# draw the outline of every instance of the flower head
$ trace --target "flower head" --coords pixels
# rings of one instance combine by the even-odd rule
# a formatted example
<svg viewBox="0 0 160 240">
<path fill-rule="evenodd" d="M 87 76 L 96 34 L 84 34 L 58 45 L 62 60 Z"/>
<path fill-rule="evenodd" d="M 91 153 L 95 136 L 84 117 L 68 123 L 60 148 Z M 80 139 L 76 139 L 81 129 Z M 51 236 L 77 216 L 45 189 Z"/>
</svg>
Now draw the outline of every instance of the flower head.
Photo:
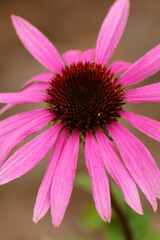
<svg viewBox="0 0 160 240">
<path fill-rule="evenodd" d="M 122 85 L 116 83 L 118 79 L 113 77 L 115 76 L 108 71 L 106 67 L 103 67 L 99 64 L 91 63 L 87 62 L 85 63 L 79 62 L 79 63 L 70 65 L 69 67 L 67 66 L 63 69 L 61 74 L 56 74 L 50 82 L 50 86 L 47 90 L 48 95 L 46 101 L 50 106 L 48 110 L 52 113 L 54 113 L 54 120 L 62 121 L 64 127 L 70 129 L 70 131 L 79 130 L 84 136 L 88 130 L 90 132 L 95 132 L 97 128 L 101 128 L 105 130 L 107 125 L 116 119 L 119 115 L 118 110 L 121 110 L 124 103 L 124 99 Z"/>
<path fill-rule="evenodd" d="M 109 222 L 111 217 L 111 209 L 109 183 L 105 168 L 120 188 L 128 205 L 139 214 L 143 214 L 136 183 L 143 192 L 155 211 L 157 207 L 156 198 L 160 198 L 160 172 L 150 153 L 140 140 L 118 122 L 120 117 L 124 118 L 139 130 L 160 142 L 160 122 L 124 110 L 122 106 L 128 102 L 138 103 L 145 102 L 160 102 L 160 82 L 128 91 L 126 87 L 141 81 L 160 70 L 160 45 L 157 46 L 133 64 L 127 62 L 117 61 L 108 66 L 111 56 L 119 41 L 125 27 L 129 10 L 129 0 L 116 0 L 103 22 L 97 40 L 95 49 L 90 49 L 84 52 L 77 50 L 71 50 L 64 53 L 62 59 L 54 46 L 41 32 L 25 20 L 16 16 L 12 16 L 13 24 L 19 37 L 24 45 L 36 59 L 51 71 L 40 74 L 27 81 L 22 88 L 22 92 L 14 93 L 0 93 L 0 102 L 8 104 L 0 111 L 0 114 L 16 104 L 44 102 L 45 108 L 17 114 L 1 121 L 0 126 L 1 150 L 0 163 L 0 184 L 4 184 L 21 176 L 34 167 L 47 153 L 51 147 L 53 148 L 49 163 L 43 180 L 40 186 L 36 201 L 33 220 L 37 223 L 51 207 L 52 222 L 54 226 L 58 227 L 63 219 L 71 195 L 77 162 L 80 140 L 83 139 L 85 146 L 85 154 L 86 164 L 92 183 L 93 196 L 96 208 L 102 219 Z M 8 158 L 11 150 L 31 134 L 38 132 L 50 122 L 50 127 L 24 145 Z M 125 164 L 121 160 L 111 140 L 114 141 Z"/>
</svg>

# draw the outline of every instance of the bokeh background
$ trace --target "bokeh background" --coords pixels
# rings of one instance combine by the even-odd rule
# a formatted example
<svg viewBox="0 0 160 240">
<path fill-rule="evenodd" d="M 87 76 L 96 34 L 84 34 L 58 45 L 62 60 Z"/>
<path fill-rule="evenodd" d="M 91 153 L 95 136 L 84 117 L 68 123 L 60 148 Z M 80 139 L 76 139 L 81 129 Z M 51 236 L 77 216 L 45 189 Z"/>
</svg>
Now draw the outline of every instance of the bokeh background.
<svg viewBox="0 0 160 240">
<path fill-rule="evenodd" d="M 17 37 L 10 20 L 10 14 L 15 14 L 25 18 L 40 29 L 55 45 L 61 54 L 65 51 L 71 49 L 77 49 L 84 50 L 95 47 L 96 39 L 102 22 L 107 12 L 114 1 L 112 0 L 12 0 L 0 0 L 0 92 L 10 92 L 19 91 L 21 85 L 31 77 L 47 70 L 37 62 L 25 49 Z M 85 232 L 79 227 L 78 219 L 82 210 L 91 199 L 89 194 L 75 187 L 73 191 L 70 203 L 67 209 L 66 215 L 59 229 L 55 229 L 51 223 L 50 212 L 36 225 L 32 221 L 32 214 L 37 192 L 45 171 L 49 157 L 49 154 L 45 159 L 29 173 L 19 179 L 0 187 L 0 240 L 29 240 L 54 239 L 60 240 L 72 236 L 87 237 L 92 239 L 93 235 Z M 131 0 L 130 16 L 125 31 L 117 48 L 111 60 L 121 60 L 133 62 L 159 43 L 160 39 L 160 0 Z M 160 120 L 160 109 L 158 104 L 144 103 L 142 104 L 130 104 L 127 110 Z M 160 167 L 159 148 L 159 143 L 151 139 L 129 125 L 125 123 L 133 133 L 137 135 L 151 152 L 157 163 Z M 4 118 L 21 111 L 25 111 L 35 108 L 29 104 L 28 105 L 18 106 L 11 109 L 0 118 L 1 120 Z M 77 174 L 86 170 L 84 162 L 83 147 L 81 145 L 79 157 Z M 152 217 L 151 225 L 156 231 L 159 227 L 160 221 L 160 205 L 158 211 Z M 136 86 L 141 86 L 148 83 L 159 82 L 160 73 L 157 73 Z M 142 202 L 151 212 L 152 209 L 142 195 Z"/>
</svg>

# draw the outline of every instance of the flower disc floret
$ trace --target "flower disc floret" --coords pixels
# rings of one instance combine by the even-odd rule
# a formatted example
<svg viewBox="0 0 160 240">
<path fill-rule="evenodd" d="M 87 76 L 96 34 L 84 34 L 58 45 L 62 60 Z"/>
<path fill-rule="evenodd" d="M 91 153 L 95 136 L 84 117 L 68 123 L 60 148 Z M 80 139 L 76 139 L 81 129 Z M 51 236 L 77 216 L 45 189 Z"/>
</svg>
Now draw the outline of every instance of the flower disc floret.
<svg viewBox="0 0 160 240">
<path fill-rule="evenodd" d="M 104 129 L 106 125 L 115 120 L 119 117 L 118 111 L 122 109 L 122 105 L 126 102 L 125 101 L 123 93 L 123 88 L 121 84 L 117 84 L 117 78 L 112 74 L 110 72 L 107 67 L 103 67 L 99 64 L 86 62 L 85 64 L 81 62 L 67 66 L 62 70 L 62 74 L 55 74 L 55 75 L 50 82 L 50 87 L 47 91 L 48 97 L 45 101 L 49 104 L 49 111 L 53 113 L 57 116 L 52 120 L 57 120 L 62 121 L 63 125 L 71 130 L 78 130 L 84 133 L 87 131 L 94 132 L 98 128 Z"/>
</svg>

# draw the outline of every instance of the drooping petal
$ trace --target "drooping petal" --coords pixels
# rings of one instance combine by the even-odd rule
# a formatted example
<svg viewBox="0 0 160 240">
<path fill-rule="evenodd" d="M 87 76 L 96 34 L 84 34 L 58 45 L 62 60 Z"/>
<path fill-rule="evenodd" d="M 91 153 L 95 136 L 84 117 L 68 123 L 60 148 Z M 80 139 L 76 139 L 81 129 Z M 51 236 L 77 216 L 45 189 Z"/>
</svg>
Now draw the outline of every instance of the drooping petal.
<svg viewBox="0 0 160 240">
<path fill-rule="evenodd" d="M 10 153 L 13 148 L 23 141 L 26 137 L 39 131 L 50 121 L 53 119 L 53 115 L 51 114 L 47 111 L 41 111 L 42 114 L 38 116 L 37 117 L 35 113 L 34 119 L 32 115 L 25 124 L 24 126 L 24 124 L 12 131 L 8 134 L 2 138 L 0 138 L 0 146 L 1 150 L 0 159 L 0 166 L 2 165 Z"/>
<path fill-rule="evenodd" d="M 50 160 L 44 177 L 39 189 L 35 205 L 34 210 L 33 221 L 36 223 L 44 216 L 50 207 L 51 205 L 50 201 L 50 197 L 51 185 L 54 174 L 56 168 L 61 154 L 63 150 L 67 140 L 68 132 L 67 130 L 63 130 L 58 137 L 53 148 Z"/>
<path fill-rule="evenodd" d="M 125 97 L 128 101 L 136 103 L 147 102 L 160 102 L 160 83 L 157 83 L 153 84 L 138 88 L 125 92 Z"/>
<path fill-rule="evenodd" d="M 43 92 L 34 92 L 34 93 L 28 91 L 26 92 L 7 93 L 0 93 L 0 103 L 9 103 L 14 104 L 31 103 L 36 103 L 41 102 L 45 99 L 47 98 L 47 94 Z"/>
<path fill-rule="evenodd" d="M 22 18 L 17 16 L 12 15 L 11 18 L 17 34 L 24 45 L 31 54 L 41 63 L 50 70 L 54 72 L 58 72 L 61 73 L 61 70 L 64 66 L 63 61 L 62 61 L 58 52 L 51 42 L 36 28 L 28 22 Z"/>
<path fill-rule="evenodd" d="M 86 135 L 85 148 L 85 153 L 86 165 L 91 178 L 93 195 L 95 203 L 96 208 L 101 218 L 105 221 L 106 221 L 110 222 L 111 216 L 111 204 L 110 195 L 109 184 L 107 176 L 101 159 L 100 157 L 100 153 L 96 141 L 91 133 L 87 133 Z"/>
<path fill-rule="evenodd" d="M 157 140 L 158 141 L 160 141 L 160 122 L 137 114 L 125 111 L 121 111 L 121 116 L 122 116 L 135 127 L 144 133 L 153 138 Z"/>
<path fill-rule="evenodd" d="M 53 144 L 59 132 L 61 127 L 62 127 L 61 124 L 57 124 L 52 127 L 39 135 L 29 142 L 23 146 L 12 155 L 3 165 L 0 169 L 0 185 L 4 184 L 13 180 L 23 175 L 33 168 L 34 166 L 38 164 L 41 159 L 45 156 Z"/>
<path fill-rule="evenodd" d="M 53 73 L 46 72 L 35 76 L 30 79 L 22 86 L 22 90 L 25 89 L 27 88 L 25 87 L 27 87 L 35 82 L 39 81 L 42 82 L 49 82 L 53 77 L 54 76 Z"/>
<path fill-rule="evenodd" d="M 130 66 L 131 68 L 132 63 L 128 62 L 118 61 L 116 61 L 112 63 L 109 67 L 110 71 L 111 69 L 111 74 L 114 73 L 112 74 L 116 74 L 120 73 L 120 72 L 125 70 L 129 68 Z"/>
<path fill-rule="evenodd" d="M 1 137 L 7 134 L 20 127 L 25 125 L 27 122 L 31 121 L 36 118 L 36 119 L 41 116 L 46 116 L 46 112 L 49 116 L 49 112 L 45 109 L 37 109 L 35 110 L 34 110 L 17 114 L 5 119 L 1 121 L 0 122 L 0 137 Z"/>
<path fill-rule="evenodd" d="M 77 64 L 78 63 L 80 59 L 81 51 L 77 50 L 71 50 L 64 52 L 62 56 L 63 56 L 64 60 L 69 64 L 70 64 L 70 65 L 74 63 Z"/>
<path fill-rule="evenodd" d="M 155 211 L 156 211 L 157 207 L 156 196 L 160 196 L 160 174 L 155 162 L 152 157 L 150 153 L 142 143 L 131 133 L 125 128 L 117 122 L 114 123 L 108 126 L 108 130 L 117 146 L 125 164 L 131 175 L 137 184 L 145 195 Z"/>
<path fill-rule="evenodd" d="M 104 162 L 105 166 L 107 170 L 111 176 L 119 186 L 121 189 L 123 193 L 124 197 L 126 201 L 132 209 L 133 209 L 140 214 L 144 214 L 142 209 L 138 192 L 135 184 L 132 178 L 122 163 L 113 145 L 106 135 L 99 130 L 96 131 L 96 136 L 98 144 L 100 150 L 100 154 Z"/>
<path fill-rule="evenodd" d="M 147 78 L 154 74 L 158 71 L 160 70 L 160 44 L 153 49 L 151 50 L 141 58 L 134 63 L 126 72 L 121 75 L 118 82 L 126 86 L 133 84 L 134 84 L 143 80 L 146 78 Z"/>
<path fill-rule="evenodd" d="M 102 24 L 99 35 L 98 36 L 96 47 L 95 62 L 103 65 L 107 65 L 110 58 L 120 39 L 126 24 L 128 16 L 129 10 L 129 1 L 127 0 L 117 0 L 113 5 L 110 10 L 103 23 Z"/>
<path fill-rule="evenodd" d="M 79 132 L 74 132 L 71 136 L 64 148 L 64 149 L 60 157 L 59 162 L 57 166 L 54 174 L 53 179 L 51 190 L 51 208 L 52 222 L 55 227 L 59 226 L 63 218 L 70 199 L 71 194 L 73 186 L 73 184 L 75 173 L 77 162 L 79 146 Z"/>
<path fill-rule="evenodd" d="M 84 65 L 86 61 L 87 62 L 91 63 L 93 59 L 95 53 L 95 49 L 89 49 L 85 51 L 81 54 L 80 58 L 80 62 L 81 60 Z"/>
</svg>

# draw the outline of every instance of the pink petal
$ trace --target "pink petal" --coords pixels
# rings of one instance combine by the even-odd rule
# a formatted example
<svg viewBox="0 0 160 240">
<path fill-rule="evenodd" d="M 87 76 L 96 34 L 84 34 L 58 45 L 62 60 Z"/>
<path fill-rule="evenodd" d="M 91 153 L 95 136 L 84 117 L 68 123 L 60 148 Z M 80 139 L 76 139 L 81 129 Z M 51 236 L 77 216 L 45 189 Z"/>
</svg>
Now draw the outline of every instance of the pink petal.
<svg viewBox="0 0 160 240">
<path fill-rule="evenodd" d="M 46 111 L 41 111 L 42 114 L 38 116 L 37 117 L 35 113 L 34 119 L 32 115 L 25 124 L 24 126 L 24 124 L 14 130 L 11 131 L 11 133 L 2 138 L 2 143 L 0 139 L 0 142 L 1 153 L 0 156 L 0 166 L 2 165 L 10 153 L 13 148 L 23 141 L 26 137 L 39 131 L 50 121 L 53 119 L 53 115 Z"/>
<path fill-rule="evenodd" d="M 160 83 L 157 83 L 153 84 L 138 88 L 125 92 L 125 97 L 128 101 L 136 103 L 145 102 L 160 102 Z"/>
<path fill-rule="evenodd" d="M 84 65 L 86 61 L 87 62 L 91 63 L 93 59 L 95 53 L 95 49 L 89 49 L 85 51 L 81 54 L 80 58 L 80 62 L 81 60 Z"/>
<path fill-rule="evenodd" d="M 160 122 L 140 115 L 137 115 L 137 114 L 125 111 L 121 111 L 121 116 L 122 116 L 135 127 L 144 133 L 157 140 L 158 141 L 160 141 Z"/>
<path fill-rule="evenodd" d="M 148 77 L 149 77 L 154 74 L 158 71 L 160 70 L 160 44 L 153 49 L 151 50 L 141 58 L 132 65 L 119 79 L 119 83 L 123 84 L 125 86 L 131 85 L 141 81 Z"/>
<path fill-rule="evenodd" d="M 5 106 L 0 109 L 0 115 L 4 113 L 6 111 L 14 106 L 16 104 L 13 104 L 9 103 L 11 104 L 6 104 Z"/>
<path fill-rule="evenodd" d="M 39 82 L 39 83 L 29 86 L 23 90 L 21 91 L 24 92 L 33 92 L 42 91 L 46 91 L 46 88 L 47 90 L 50 86 L 51 85 L 47 82 Z"/>
<path fill-rule="evenodd" d="M 12 15 L 11 18 L 17 34 L 24 45 L 31 54 L 41 63 L 50 70 L 54 72 L 58 72 L 61 73 L 61 69 L 65 66 L 64 65 L 57 50 L 56 49 L 48 39 L 36 28 L 28 22 L 22 18 L 17 16 Z"/>
<path fill-rule="evenodd" d="M 23 146 L 12 155 L 3 165 L 0 169 L 0 183 L 1 185 L 11 181 L 23 175 L 30 170 L 36 165 L 38 164 L 41 159 L 43 159 L 53 144 L 57 136 L 59 131 L 62 126 L 59 124 L 57 124 L 52 127 L 39 135 L 29 142 Z"/>
<path fill-rule="evenodd" d="M 96 131 L 96 136 L 98 143 L 99 148 L 100 150 L 100 154 L 104 162 L 105 166 L 107 170 L 111 176 L 119 186 L 121 189 L 123 193 L 125 199 L 131 208 L 140 214 L 144 214 L 142 209 L 138 192 L 135 184 L 132 178 L 122 163 L 113 145 L 106 135 L 99 130 Z"/>
<path fill-rule="evenodd" d="M 33 77 L 26 82 L 22 87 L 22 90 L 35 82 L 40 81 L 44 82 L 48 82 L 53 78 L 53 74 L 48 72 L 44 72 L 46 73 L 43 73 Z"/>
<path fill-rule="evenodd" d="M 67 51 L 62 55 L 65 61 L 70 65 L 74 63 L 77 64 L 78 63 L 80 59 L 81 51 L 77 50 L 70 50 L 68 51 Z"/>
<path fill-rule="evenodd" d="M 63 150 L 67 140 L 68 132 L 69 131 L 66 130 L 62 131 L 58 137 L 58 138 L 55 143 L 47 169 L 44 177 L 39 189 L 35 205 L 34 210 L 34 211 L 33 221 L 36 223 L 44 216 L 50 207 L 51 203 L 50 202 L 50 195 L 51 185 L 55 170 L 57 166 L 61 153 Z"/>
<path fill-rule="evenodd" d="M 106 221 L 110 222 L 111 216 L 111 204 L 110 195 L 109 184 L 107 176 L 102 162 L 100 158 L 100 154 L 99 151 L 98 146 L 94 137 L 92 134 L 87 132 L 86 136 L 85 147 L 85 153 L 86 165 L 90 175 L 92 184 L 93 195 L 95 203 L 96 208 L 101 218 L 105 221 Z"/>
<path fill-rule="evenodd" d="M 129 10 L 129 1 L 127 0 L 117 0 L 113 5 L 110 10 L 103 23 L 102 24 L 99 35 L 97 40 L 96 49 L 95 62 L 103 65 L 107 65 L 110 58 L 120 39 L 126 24 L 128 16 Z"/>
<path fill-rule="evenodd" d="M 8 93 L 0 93 L 0 103 L 9 103 L 14 104 L 31 103 L 36 103 L 41 102 L 47 98 L 47 94 L 42 92 L 30 92 L 26 91 L 28 92 L 23 93 L 25 92 Z"/>
<path fill-rule="evenodd" d="M 155 212 L 157 208 L 156 195 L 158 195 L 159 197 L 160 189 L 160 176 L 159 171 L 151 155 L 144 145 L 131 133 L 125 128 L 117 122 L 114 123 L 108 126 L 108 130 L 117 146 L 120 153 L 125 164 L 131 175 L 137 184 L 146 196 L 148 200 L 151 204 L 154 210 Z"/>
<path fill-rule="evenodd" d="M 46 82 L 47 83 L 40 82 L 42 83 L 35 84 L 37 85 L 26 86 L 26 88 L 21 91 L 24 92 L 31 92 L 40 91 L 44 91 L 48 88 L 49 88 L 50 85 Z M 2 114 L 9 109 L 16 105 L 17 104 L 9 103 L 5 105 L 0 111 L 0 115 Z M 19 92 L 18 93 L 19 95 Z"/>
<path fill-rule="evenodd" d="M 67 206 L 69 202 L 73 186 L 73 183 L 76 169 L 77 161 L 79 146 L 79 134 L 78 132 L 74 132 L 71 136 L 64 148 L 64 149 L 60 157 L 59 162 L 57 166 L 54 174 L 53 179 L 51 190 L 51 208 L 52 222 L 55 227 L 59 226 L 64 216 Z"/>
<path fill-rule="evenodd" d="M 110 71 L 111 69 L 111 74 L 114 73 L 112 74 L 116 74 L 120 73 L 120 72 L 125 70 L 129 68 L 130 66 L 131 68 L 132 63 L 120 61 L 116 61 L 112 63 L 109 67 Z"/>
<path fill-rule="evenodd" d="M 17 114 L 10 117 L 1 121 L 0 122 L 0 137 L 4 136 L 5 135 L 22 126 L 23 126 L 30 121 L 31 121 L 36 118 L 36 119 L 43 115 L 46 116 L 46 114 L 50 115 L 48 111 L 45 109 L 37 109 L 35 110 L 34 110 Z M 52 115 L 53 117 L 55 116 L 53 115 Z"/>
</svg>

